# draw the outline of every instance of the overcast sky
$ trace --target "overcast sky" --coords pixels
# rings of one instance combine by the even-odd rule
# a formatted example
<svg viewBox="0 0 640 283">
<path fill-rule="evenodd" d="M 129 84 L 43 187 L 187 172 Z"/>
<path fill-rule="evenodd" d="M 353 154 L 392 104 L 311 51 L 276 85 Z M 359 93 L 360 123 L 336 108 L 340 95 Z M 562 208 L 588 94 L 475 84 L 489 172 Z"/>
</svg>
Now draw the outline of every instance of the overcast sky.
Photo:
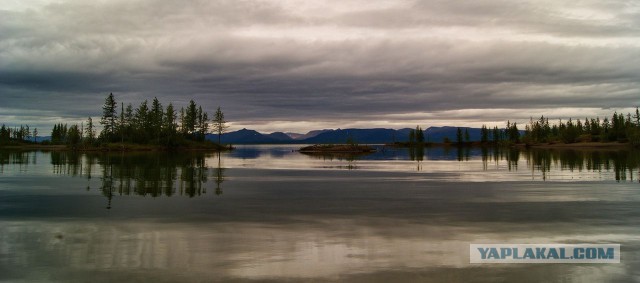
<svg viewBox="0 0 640 283">
<path fill-rule="evenodd" d="M 157 97 L 166 105 L 170 102 L 179 107 L 193 99 L 212 114 L 219 105 L 234 129 L 249 128 L 264 132 L 281 131 L 305 132 L 314 128 L 381 127 L 394 128 L 447 125 L 460 126 L 505 125 L 507 119 L 522 121 L 542 115 L 554 118 L 608 116 L 614 112 L 632 112 L 640 103 L 640 1 L 547 1 L 543 0 L 405 1 L 336 0 L 328 1 L 100 0 L 96 1 L 74 0 L 44 1 L 0 0 L 0 124 L 26 124 L 48 131 L 55 122 L 80 122 L 91 116 L 98 119 L 106 94 L 113 92 L 118 102 L 137 104 Z"/>
</svg>

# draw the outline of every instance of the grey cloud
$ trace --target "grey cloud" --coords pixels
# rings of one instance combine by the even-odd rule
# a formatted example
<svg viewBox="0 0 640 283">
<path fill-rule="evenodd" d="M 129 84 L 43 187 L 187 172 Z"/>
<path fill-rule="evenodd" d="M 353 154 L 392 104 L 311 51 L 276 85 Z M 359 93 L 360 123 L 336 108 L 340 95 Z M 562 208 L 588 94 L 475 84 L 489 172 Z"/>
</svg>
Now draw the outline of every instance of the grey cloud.
<svg viewBox="0 0 640 283">
<path fill-rule="evenodd" d="M 585 1 L 560 8 L 558 3 L 544 3 L 540 1 L 519 1 L 497 0 L 465 1 L 454 1 L 434 0 L 432 1 L 417 1 L 410 5 L 393 9 L 370 10 L 345 13 L 336 17 L 336 21 L 343 24 L 364 27 L 372 27 L 385 29 L 427 27 L 431 26 L 444 27 L 459 26 L 474 27 L 504 28 L 527 33 L 545 33 L 566 36 L 590 36 L 605 37 L 630 35 L 639 36 L 638 18 L 640 18 L 640 10 L 637 5 L 629 1 Z M 608 13 L 612 15 L 613 19 L 598 19 L 596 14 L 589 16 L 589 12 L 582 18 L 574 17 L 564 12 L 564 8 L 573 8 L 577 9 L 586 8 L 593 9 L 597 12 Z"/>
<path fill-rule="evenodd" d="M 166 105 L 170 102 L 179 107 L 194 99 L 210 110 L 222 105 L 231 121 L 288 121 L 341 119 L 351 121 L 374 121 L 383 115 L 464 109 L 538 109 L 568 107 L 624 108 L 638 103 L 637 94 L 640 87 L 640 63 L 637 46 L 560 44 L 533 40 L 498 39 L 475 41 L 460 35 L 445 38 L 393 36 L 395 30 L 465 26 L 474 26 L 480 31 L 497 27 L 520 32 L 525 39 L 528 32 L 568 36 L 594 37 L 637 36 L 637 10 L 622 10 L 623 2 L 589 3 L 588 7 L 617 15 L 617 20 L 609 24 L 572 19 L 550 12 L 557 11 L 539 4 L 505 1 L 457 2 L 431 1 L 393 8 L 342 13 L 308 15 L 276 2 L 198 1 L 109 1 L 98 4 L 70 1 L 50 5 L 41 10 L 22 12 L 2 11 L 0 19 L 0 92 L 4 106 L 16 109 L 48 109 L 63 117 L 99 116 L 103 98 L 112 91 L 120 101 L 134 104 L 158 96 Z M 337 27 L 337 32 L 351 25 L 371 31 L 393 32 L 383 36 L 366 36 L 327 40 L 312 40 L 274 34 L 257 35 L 236 33 L 247 28 L 266 28 L 265 33 L 328 26 Z"/>
</svg>

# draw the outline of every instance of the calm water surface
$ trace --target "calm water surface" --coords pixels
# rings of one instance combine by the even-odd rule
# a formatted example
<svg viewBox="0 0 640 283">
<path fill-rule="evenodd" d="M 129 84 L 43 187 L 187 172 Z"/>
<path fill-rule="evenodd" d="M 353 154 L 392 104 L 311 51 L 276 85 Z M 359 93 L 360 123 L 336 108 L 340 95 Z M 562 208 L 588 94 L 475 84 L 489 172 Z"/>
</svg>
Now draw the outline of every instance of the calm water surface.
<svg viewBox="0 0 640 283">
<path fill-rule="evenodd" d="M 458 282 L 640 282 L 640 151 L 529 151 L 482 149 L 432 148 L 423 150 L 385 149 L 368 156 L 309 156 L 294 151 L 300 146 L 242 146 L 230 153 L 177 153 L 77 154 L 62 152 L 34 152 L 0 151 L 0 282 L 186 282 L 239 281 Z M 620 264 L 469 264 L 469 243 L 621 243 L 622 257 Z"/>
</svg>

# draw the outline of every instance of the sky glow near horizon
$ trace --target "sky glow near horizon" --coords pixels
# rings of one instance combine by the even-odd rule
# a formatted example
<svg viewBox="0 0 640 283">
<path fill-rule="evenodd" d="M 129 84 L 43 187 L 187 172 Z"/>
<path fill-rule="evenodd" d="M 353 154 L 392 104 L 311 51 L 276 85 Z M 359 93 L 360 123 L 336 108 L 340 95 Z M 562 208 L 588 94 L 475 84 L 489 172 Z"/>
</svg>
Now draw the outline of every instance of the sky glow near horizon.
<svg viewBox="0 0 640 283">
<path fill-rule="evenodd" d="M 264 132 L 285 131 L 300 132 L 328 128 L 403 128 L 407 127 L 505 125 L 507 120 L 523 123 L 543 115 L 556 119 L 610 116 L 614 112 L 633 112 L 640 100 L 640 1 L 509 1 L 503 0 L 455 1 L 203 1 L 106 0 L 89 2 L 78 0 L 39 1 L 0 0 L 0 122 L 11 126 L 27 124 L 47 133 L 55 122 L 80 123 L 88 116 L 99 119 L 104 98 L 112 91 L 118 102 L 137 104 L 158 97 L 165 106 L 170 102 L 179 108 L 193 99 L 211 113 L 220 105 L 234 130 L 248 128 Z"/>
</svg>

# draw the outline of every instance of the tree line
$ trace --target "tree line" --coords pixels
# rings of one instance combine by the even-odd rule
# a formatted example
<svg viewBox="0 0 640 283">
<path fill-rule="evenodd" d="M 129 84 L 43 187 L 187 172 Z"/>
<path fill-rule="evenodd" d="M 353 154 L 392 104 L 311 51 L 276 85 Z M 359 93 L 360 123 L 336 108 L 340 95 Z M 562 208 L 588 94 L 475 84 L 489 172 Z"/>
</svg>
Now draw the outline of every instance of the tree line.
<svg viewBox="0 0 640 283">
<path fill-rule="evenodd" d="M 625 114 L 615 112 L 611 118 L 606 117 L 602 120 L 599 118 L 571 119 L 564 121 L 560 119 L 555 123 L 549 122 L 549 118 L 542 116 L 535 121 L 532 117 L 523 130 L 519 129 L 517 123 L 508 121 L 505 128 L 494 127 L 490 128 L 483 124 L 480 130 L 480 144 L 487 145 L 504 145 L 520 143 L 530 144 L 551 143 L 601 142 L 628 142 L 635 147 L 640 146 L 640 112 L 637 107 L 634 114 L 629 113 Z M 424 132 L 419 125 L 414 129 L 409 130 L 407 146 L 423 145 L 427 143 Z M 456 131 L 455 144 L 460 146 L 471 144 L 469 129 L 457 127 Z M 445 136 L 443 143 L 448 144 L 453 143 L 451 138 Z"/>
<path fill-rule="evenodd" d="M 556 124 L 550 125 L 549 119 L 543 116 L 536 120 L 531 119 L 529 123 L 525 128 L 525 133 L 522 142 L 531 143 L 564 142 L 564 143 L 587 142 L 630 142 L 635 146 L 640 145 L 640 111 L 636 108 L 635 114 L 627 113 L 626 115 L 615 112 L 610 119 L 606 117 L 602 120 L 599 118 L 585 118 L 583 121 L 570 119 L 565 122 L 561 120 Z"/>
<path fill-rule="evenodd" d="M 525 127 L 522 137 L 516 123 L 511 124 L 507 121 L 507 128 L 502 130 L 495 127 L 491 132 L 484 124 L 481 129 L 481 142 L 495 142 L 499 143 L 505 141 L 512 143 L 538 144 L 543 143 L 565 143 L 588 142 L 628 142 L 635 146 L 640 146 L 640 112 L 637 107 L 634 114 L 629 113 L 625 114 L 614 112 L 611 118 L 606 117 L 602 120 L 598 117 L 573 120 L 571 119 L 564 121 L 560 118 L 557 123 L 550 123 L 548 117 L 541 116 L 538 120 L 531 118 L 529 122 Z"/>
<path fill-rule="evenodd" d="M 20 125 L 20 127 L 16 127 L 12 128 L 7 126 L 3 124 L 0 128 L 0 145 L 7 145 L 12 143 L 29 142 L 36 142 L 36 138 L 38 134 L 37 128 L 30 129 L 29 125 Z"/>
<path fill-rule="evenodd" d="M 487 126 L 483 124 L 480 131 L 481 135 L 480 142 L 483 144 L 493 144 L 495 145 L 509 143 L 516 143 L 520 142 L 520 130 L 519 130 L 516 122 L 512 123 L 508 121 L 505 129 L 501 129 L 496 126 L 490 130 Z"/>
<path fill-rule="evenodd" d="M 118 104 L 111 92 L 107 97 L 102 108 L 103 114 L 99 122 L 103 128 L 100 134 L 96 136 L 96 129 L 92 118 L 88 117 L 82 138 L 88 143 L 112 143 L 116 142 L 127 143 L 163 145 L 169 147 L 182 145 L 187 141 L 201 142 L 205 140 L 206 135 L 212 131 L 221 136 L 228 128 L 223 111 L 218 107 L 211 121 L 208 114 L 202 107 L 191 100 L 186 108 L 181 108 L 178 112 L 171 102 L 165 108 L 157 98 L 152 99 L 151 106 L 146 99 L 135 110 L 130 103 L 125 107 L 123 103 Z M 120 111 L 117 110 L 120 105 Z"/>
<path fill-rule="evenodd" d="M 179 146 L 194 142 L 204 142 L 207 133 L 218 133 L 218 145 L 221 141 L 219 137 L 229 129 L 223 113 L 219 106 L 211 119 L 203 107 L 191 100 L 186 108 L 180 108 L 179 112 L 170 102 L 165 108 L 158 99 L 154 97 L 150 106 L 147 100 L 143 101 L 138 107 L 134 108 L 131 104 L 117 103 L 111 92 L 106 98 L 102 110 L 102 116 L 98 122 L 103 128 L 99 133 L 96 125 L 92 117 L 88 117 L 85 123 L 69 125 L 60 123 L 55 124 L 51 133 L 51 139 L 44 143 L 53 144 L 65 144 L 71 146 L 99 146 L 106 143 L 125 143 L 158 145 L 170 147 Z M 27 142 L 36 142 L 38 131 L 36 127 L 31 131 L 28 125 L 13 128 L 7 127 L 3 124 L 0 128 L 0 145 L 17 144 Z"/>
</svg>

